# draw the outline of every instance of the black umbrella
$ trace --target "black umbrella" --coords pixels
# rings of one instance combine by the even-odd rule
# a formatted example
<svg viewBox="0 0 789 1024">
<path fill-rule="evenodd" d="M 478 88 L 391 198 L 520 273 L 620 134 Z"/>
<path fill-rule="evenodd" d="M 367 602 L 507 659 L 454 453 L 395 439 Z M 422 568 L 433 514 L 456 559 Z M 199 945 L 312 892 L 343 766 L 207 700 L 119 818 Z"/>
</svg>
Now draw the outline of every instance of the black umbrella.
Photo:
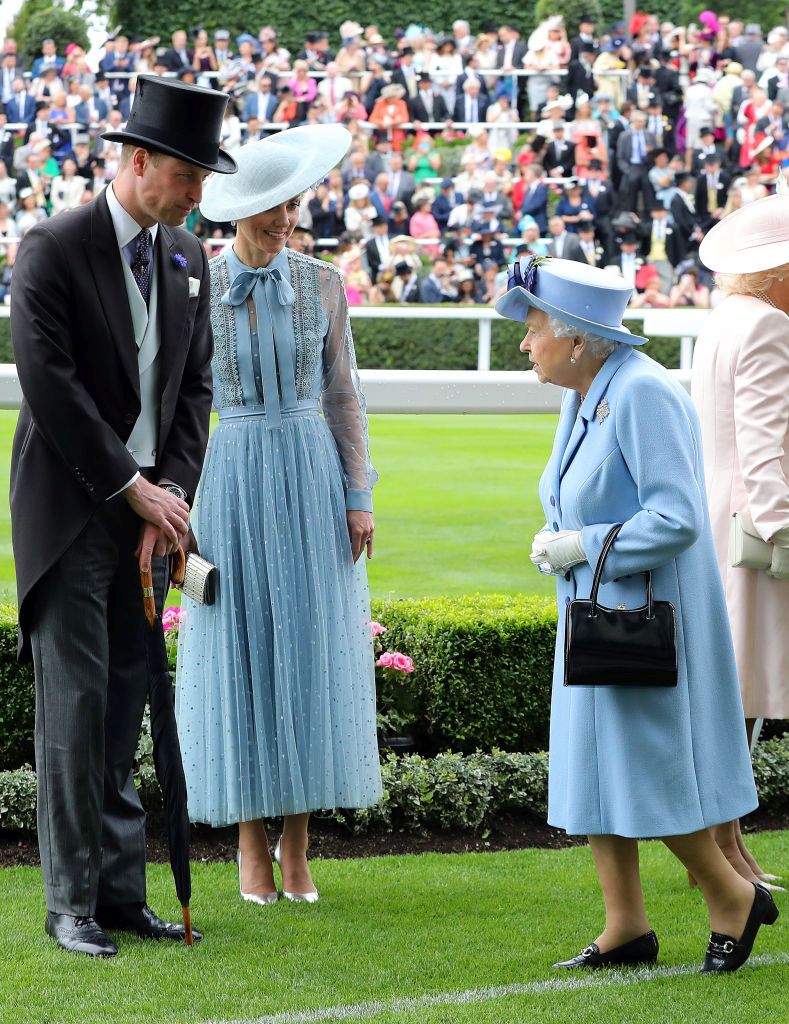
<svg viewBox="0 0 789 1024">
<path fill-rule="evenodd" d="M 170 859 L 177 895 L 182 907 L 186 945 L 193 945 L 193 937 L 189 904 L 191 896 L 190 853 L 190 827 L 187 808 L 186 784 L 176 723 L 172 685 L 161 617 L 156 613 L 152 575 L 150 571 L 141 574 L 146 618 L 150 627 L 146 640 L 149 680 L 150 721 L 155 771 L 162 793 L 167 824 Z"/>
</svg>

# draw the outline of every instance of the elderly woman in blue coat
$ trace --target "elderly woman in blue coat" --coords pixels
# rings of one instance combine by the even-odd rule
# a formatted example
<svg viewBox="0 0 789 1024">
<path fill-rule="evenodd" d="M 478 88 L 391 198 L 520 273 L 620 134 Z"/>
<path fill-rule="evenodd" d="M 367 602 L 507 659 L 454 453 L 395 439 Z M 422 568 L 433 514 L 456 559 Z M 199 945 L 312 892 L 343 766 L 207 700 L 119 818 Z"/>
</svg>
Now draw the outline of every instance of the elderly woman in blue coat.
<svg viewBox="0 0 789 1024">
<path fill-rule="evenodd" d="M 588 834 L 605 903 L 605 925 L 600 935 L 577 956 L 554 965 L 558 968 L 590 968 L 657 961 L 658 941 L 649 924 L 639 876 L 638 838 L 660 838 L 698 881 L 708 908 L 712 932 L 701 971 L 735 971 L 749 956 L 760 925 L 773 923 L 779 914 L 769 891 L 740 877 L 714 842 L 709 828 L 751 812 L 757 804 L 727 615 L 709 524 L 698 422 L 690 398 L 662 367 L 636 349 L 647 339 L 633 336 L 620 322 L 632 289 L 608 273 L 577 262 L 529 256 L 512 267 L 508 290 L 495 307 L 505 317 L 525 322 L 527 332 L 519 348 L 530 357 L 539 380 L 565 387 L 553 450 L 540 482 L 540 497 L 548 523 L 533 541 L 532 562 L 556 576 L 559 616 L 551 710 L 548 822 L 573 834 Z M 645 571 L 652 570 L 655 599 L 672 602 L 677 616 L 678 678 L 677 687 L 617 686 L 564 686 L 564 608 L 574 598 L 588 598 L 603 542 L 615 524 L 623 524 L 605 563 L 598 600 L 608 608 L 639 608 L 645 604 Z"/>
</svg>

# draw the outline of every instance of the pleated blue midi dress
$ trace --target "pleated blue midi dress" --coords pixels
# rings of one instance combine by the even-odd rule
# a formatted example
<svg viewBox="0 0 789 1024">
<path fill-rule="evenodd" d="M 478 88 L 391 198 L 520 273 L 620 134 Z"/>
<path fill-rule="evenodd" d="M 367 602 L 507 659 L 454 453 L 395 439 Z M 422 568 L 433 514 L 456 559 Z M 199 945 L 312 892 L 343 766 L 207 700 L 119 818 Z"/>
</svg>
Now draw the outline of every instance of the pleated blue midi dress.
<svg viewBox="0 0 789 1024">
<path fill-rule="evenodd" d="M 371 490 L 377 476 L 370 463 L 365 407 L 358 380 L 342 279 L 332 266 L 286 249 L 263 270 L 248 269 L 230 249 L 211 261 L 214 399 L 220 420 L 211 438 L 192 520 L 201 555 L 219 567 L 218 598 L 210 607 L 184 599 L 186 620 L 180 631 L 177 676 L 177 719 L 187 781 L 190 818 L 216 826 L 326 808 L 371 806 L 382 795 L 376 734 L 374 669 L 365 558 L 353 564 L 345 510 L 372 510 Z"/>
</svg>

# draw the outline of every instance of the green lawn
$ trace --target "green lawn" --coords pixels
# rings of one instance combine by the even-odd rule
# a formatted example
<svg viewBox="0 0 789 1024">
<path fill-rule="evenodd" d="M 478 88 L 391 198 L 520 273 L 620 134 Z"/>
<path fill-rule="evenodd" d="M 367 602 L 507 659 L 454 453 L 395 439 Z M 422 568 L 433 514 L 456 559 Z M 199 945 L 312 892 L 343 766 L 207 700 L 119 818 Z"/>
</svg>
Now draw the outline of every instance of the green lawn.
<svg viewBox="0 0 789 1024">
<path fill-rule="evenodd" d="M 372 456 L 381 478 L 375 490 L 376 522 L 376 554 L 368 568 L 373 595 L 413 596 L 474 593 L 554 593 L 554 582 L 535 571 L 527 558 L 533 535 L 544 522 L 537 498 L 537 482 L 549 453 L 556 421 L 554 416 L 441 416 L 379 415 L 370 418 Z M 0 411 L 0 473 L 4 482 L 0 502 L 0 595 L 14 600 L 14 578 L 7 493 L 8 469 L 16 412 Z"/>
<path fill-rule="evenodd" d="M 600 973 L 557 977 L 550 967 L 552 961 L 575 953 L 596 935 L 601 921 L 601 902 L 588 849 L 381 858 L 314 863 L 314 876 L 323 898 L 314 906 L 281 904 L 269 909 L 240 902 L 234 864 L 195 864 L 193 914 L 207 939 L 193 950 L 121 937 L 119 958 L 100 963 L 62 953 L 43 933 L 43 903 L 39 873 L 32 869 L 5 869 L 0 879 L 0 1024 L 196 1024 L 213 1021 L 341 1019 L 339 1015 L 294 1016 L 296 1012 L 375 1001 L 385 1005 L 341 1018 L 397 1024 L 474 1024 L 659 1022 L 669 1024 L 756 1024 L 785 1021 L 789 948 L 785 919 L 761 931 L 755 953 L 769 959 L 723 979 L 697 975 L 708 931 L 701 897 L 687 886 L 683 872 L 660 843 L 643 844 L 643 877 L 652 924 L 661 940 L 660 976 Z M 485 989 L 494 986 L 529 986 L 530 991 L 500 996 L 488 992 L 478 1003 L 391 1008 L 396 1000 Z M 775 870 L 789 868 L 789 833 L 764 833 L 748 839 L 761 861 Z M 168 867 L 150 868 L 149 902 L 170 916 L 176 911 Z M 789 900 L 783 896 L 784 917 L 789 920 Z"/>
</svg>

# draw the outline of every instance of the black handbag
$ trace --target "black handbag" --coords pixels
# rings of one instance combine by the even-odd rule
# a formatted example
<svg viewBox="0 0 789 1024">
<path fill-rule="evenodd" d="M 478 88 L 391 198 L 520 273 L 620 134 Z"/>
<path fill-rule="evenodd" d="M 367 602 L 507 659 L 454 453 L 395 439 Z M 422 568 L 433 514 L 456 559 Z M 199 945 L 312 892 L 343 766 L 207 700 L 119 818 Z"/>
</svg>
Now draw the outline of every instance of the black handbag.
<svg viewBox="0 0 789 1024">
<path fill-rule="evenodd" d="M 678 667 L 675 608 L 670 601 L 653 601 L 652 571 L 646 571 L 646 605 L 638 609 L 611 609 L 598 604 L 598 592 L 606 558 L 621 528 L 620 523 L 610 531 L 606 538 L 596 567 L 589 600 L 577 599 L 567 604 L 564 659 L 564 685 L 673 687 L 677 685 Z"/>
</svg>

